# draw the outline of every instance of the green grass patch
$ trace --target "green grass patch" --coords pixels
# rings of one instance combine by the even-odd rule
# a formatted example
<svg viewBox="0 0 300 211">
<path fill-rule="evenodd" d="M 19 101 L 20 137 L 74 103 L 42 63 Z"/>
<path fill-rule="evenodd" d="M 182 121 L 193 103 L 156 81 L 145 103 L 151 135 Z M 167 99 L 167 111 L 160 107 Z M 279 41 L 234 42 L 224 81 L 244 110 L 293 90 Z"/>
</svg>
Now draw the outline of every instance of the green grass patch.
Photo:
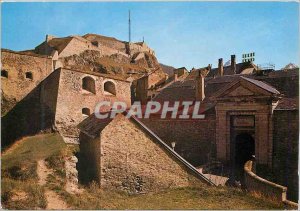
<svg viewBox="0 0 300 211">
<path fill-rule="evenodd" d="M 1 201 L 4 208 L 9 209 L 45 209 L 47 204 L 44 194 L 44 187 L 38 185 L 37 166 L 37 161 L 43 159 L 49 160 L 50 165 L 55 165 L 59 164 L 51 161 L 52 157 L 60 156 L 60 157 L 67 153 L 71 153 L 73 149 L 66 144 L 64 142 L 59 134 L 43 134 L 30 137 L 27 137 L 16 143 L 2 155 L 1 170 L 2 174 L 1 183 Z"/>
<path fill-rule="evenodd" d="M 54 154 L 60 153 L 63 149 L 67 147 L 67 144 L 65 144 L 60 135 L 53 133 L 49 134 L 43 134 L 25 138 L 14 145 L 2 156 L 2 168 L 6 169 L 13 166 L 28 162 L 35 162 L 41 159 L 44 159 Z"/>
</svg>

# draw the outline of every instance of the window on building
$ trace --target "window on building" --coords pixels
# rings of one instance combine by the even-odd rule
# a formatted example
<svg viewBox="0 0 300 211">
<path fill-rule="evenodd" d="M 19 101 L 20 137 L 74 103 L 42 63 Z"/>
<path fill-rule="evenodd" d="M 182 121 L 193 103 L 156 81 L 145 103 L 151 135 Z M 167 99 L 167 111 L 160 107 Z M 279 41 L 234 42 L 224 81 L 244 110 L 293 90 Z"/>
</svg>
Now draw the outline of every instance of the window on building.
<svg viewBox="0 0 300 211">
<path fill-rule="evenodd" d="M 82 115 L 85 116 L 89 116 L 90 114 L 90 109 L 88 108 L 82 108 Z"/>
<path fill-rule="evenodd" d="M 115 84 L 113 82 L 109 81 L 108 81 L 104 83 L 104 90 L 105 94 L 116 95 L 116 91 Z"/>
<path fill-rule="evenodd" d="M 88 76 L 86 78 L 85 76 L 82 80 L 82 89 L 86 90 L 87 91 L 95 94 L 96 92 L 95 87 L 95 83 L 94 79 Z"/>
<path fill-rule="evenodd" d="M 30 72 L 26 72 L 25 75 L 27 79 L 31 79 L 32 81 L 33 77 L 33 74 Z"/>
<path fill-rule="evenodd" d="M 8 71 L 4 70 L 1 70 L 1 76 L 7 78 L 8 78 Z"/>
</svg>

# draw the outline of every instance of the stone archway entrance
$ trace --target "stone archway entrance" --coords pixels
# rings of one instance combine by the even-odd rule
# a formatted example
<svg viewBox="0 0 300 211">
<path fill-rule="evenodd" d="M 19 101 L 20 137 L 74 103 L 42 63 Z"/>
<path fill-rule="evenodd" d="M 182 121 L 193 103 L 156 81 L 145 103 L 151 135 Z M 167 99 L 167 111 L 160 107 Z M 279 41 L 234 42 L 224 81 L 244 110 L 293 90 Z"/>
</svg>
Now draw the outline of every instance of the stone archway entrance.
<svg viewBox="0 0 300 211">
<path fill-rule="evenodd" d="M 244 115 L 231 115 L 230 120 L 231 118 L 230 137 L 230 167 L 229 165 L 230 171 L 230 178 L 231 182 L 240 181 L 242 186 L 243 180 L 243 176 L 244 172 L 243 168 L 246 161 L 250 160 L 255 153 L 256 149 L 255 142 L 255 136 L 256 132 L 255 127 L 255 116 L 248 113 L 244 113 Z"/>
<path fill-rule="evenodd" d="M 243 132 L 235 136 L 235 154 L 234 158 L 236 173 L 237 180 L 241 180 L 242 178 L 243 172 L 243 168 L 245 163 L 252 158 L 252 155 L 255 155 L 255 143 L 254 139 L 250 134 L 246 132 Z"/>
<path fill-rule="evenodd" d="M 230 184 L 238 184 L 235 182 L 239 182 L 243 189 L 244 183 L 244 165 L 248 160 L 252 159 L 252 156 L 255 155 L 255 140 L 254 136 L 255 134 L 253 130 L 249 129 L 247 130 L 236 130 L 232 131 L 231 147 L 230 166 L 229 164 L 230 174 L 229 179 Z"/>
</svg>

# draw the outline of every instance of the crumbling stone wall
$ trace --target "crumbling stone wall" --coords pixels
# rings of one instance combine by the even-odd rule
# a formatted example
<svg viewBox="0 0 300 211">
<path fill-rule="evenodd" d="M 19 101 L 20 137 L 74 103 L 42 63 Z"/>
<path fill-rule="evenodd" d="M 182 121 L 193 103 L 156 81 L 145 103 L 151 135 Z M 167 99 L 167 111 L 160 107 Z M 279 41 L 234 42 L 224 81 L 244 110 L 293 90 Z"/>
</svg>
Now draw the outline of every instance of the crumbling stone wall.
<svg viewBox="0 0 300 211">
<path fill-rule="evenodd" d="M 141 193 L 153 191 L 157 191 L 169 188 L 181 187 L 185 187 L 200 181 L 187 170 L 185 166 L 181 163 L 163 147 L 149 136 L 136 124 L 124 116 L 120 114 L 108 125 L 102 131 L 100 135 L 100 148 L 92 148 L 98 152 L 96 153 L 101 154 L 99 166 L 100 173 L 98 177 L 100 181 L 101 188 L 112 190 L 122 190 L 131 193 Z M 94 147 L 93 143 L 90 147 Z"/>
<path fill-rule="evenodd" d="M 126 53 L 126 46 L 125 42 L 123 42 L 111 37 L 107 37 L 99 35 L 93 34 L 87 34 L 83 36 L 86 39 L 91 41 L 92 42 L 98 42 L 98 46 L 104 46 L 110 48 L 115 49 L 123 53 Z"/>
<path fill-rule="evenodd" d="M 61 57 L 65 57 L 73 55 L 78 55 L 86 50 L 92 50 L 99 51 L 102 56 L 109 56 L 113 54 L 118 53 L 123 55 L 126 56 L 126 54 L 119 51 L 115 49 L 105 46 L 101 45 L 98 47 L 94 46 L 91 42 L 80 37 L 74 37 L 66 47 L 59 55 L 60 59 Z"/>
<path fill-rule="evenodd" d="M 55 125 L 63 137 L 66 142 L 73 142 L 78 143 L 79 129 L 78 131 L 77 126 L 86 116 L 82 114 L 82 109 L 86 108 L 90 109 L 90 113 L 94 113 L 95 108 L 98 103 L 102 101 L 108 101 L 112 103 L 116 101 L 120 101 L 125 102 L 129 107 L 131 104 L 130 87 L 130 83 L 125 81 L 110 79 L 106 78 L 103 76 L 93 75 L 83 72 L 65 69 L 60 69 L 59 89 L 58 90 L 57 102 L 55 118 Z M 82 88 L 82 79 L 87 76 L 92 77 L 95 82 L 95 94 L 87 91 Z M 116 95 L 108 94 L 104 92 L 104 84 L 106 81 L 110 81 L 114 83 L 116 88 Z M 102 107 L 103 111 L 110 109 L 110 107 Z"/>
<path fill-rule="evenodd" d="M 171 142 L 176 142 L 175 151 L 188 161 L 195 166 L 201 165 L 207 162 L 209 158 L 215 157 L 215 117 L 212 115 L 206 115 L 206 119 L 202 120 L 185 120 L 163 119 L 154 116 L 149 119 L 141 119 L 145 125 L 153 131 L 165 142 L 171 147 Z"/>
<path fill-rule="evenodd" d="M 155 55 L 154 49 L 153 51 L 150 47 L 149 47 L 145 44 L 147 43 L 141 42 L 139 43 L 129 43 L 130 51 L 131 55 L 132 55 L 138 52 L 146 52 L 150 54 Z"/>
<path fill-rule="evenodd" d="M 1 86 L 2 96 L 5 96 L 5 99 L 10 102 L 16 102 L 12 104 L 2 104 L 2 105 L 8 112 L 15 104 L 21 100 L 27 95 L 43 81 L 52 71 L 52 59 L 45 56 L 33 55 L 29 55 L 22 53 L 15 52 L 2 49 L 1 51 L 2 61 L 2 70 L 8 71 L 8 77 L 1 77 Z M 32 79 L 26 77 L 26 72 L 32 73 Z M 5 108 L 9 105 L 9 108 Z"/>
<path fill-rule="evenodd" d="M 78 55 L 82 52 L 88 49 L 92 50 L 96 50 L 100 51 L 100 49 L 94 46 L 88 41 L 82 38 L 73 37 L 73 38 L 63 50 L 64 51 L 60 52 L 59 57 L 65 57 L 73 55 Z"/>
</svg>

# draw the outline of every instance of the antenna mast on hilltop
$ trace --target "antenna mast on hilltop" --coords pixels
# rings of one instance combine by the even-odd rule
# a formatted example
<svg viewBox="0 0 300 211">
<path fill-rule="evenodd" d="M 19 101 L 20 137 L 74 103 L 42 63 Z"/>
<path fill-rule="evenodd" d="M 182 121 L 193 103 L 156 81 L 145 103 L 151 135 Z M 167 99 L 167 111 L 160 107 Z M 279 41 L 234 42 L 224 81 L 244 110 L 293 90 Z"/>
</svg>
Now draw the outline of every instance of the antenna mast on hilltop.
<svg viewBox="0 0 300 211">
<path fill-rule="evenodd" d="M 129 17 L 128 21 L 129 27 L 129 44 L 131 41 L 131 22 L 130 13 L 130 9 L 129 12 Z"/>
</svg>

